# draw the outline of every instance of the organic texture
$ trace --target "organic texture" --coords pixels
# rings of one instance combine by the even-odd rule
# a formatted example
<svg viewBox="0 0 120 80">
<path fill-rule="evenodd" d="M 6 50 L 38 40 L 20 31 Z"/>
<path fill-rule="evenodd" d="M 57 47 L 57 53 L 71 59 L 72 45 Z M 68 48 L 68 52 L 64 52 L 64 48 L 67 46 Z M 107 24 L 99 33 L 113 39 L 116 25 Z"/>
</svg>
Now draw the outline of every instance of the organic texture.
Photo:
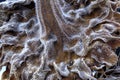
<svg viewBox="0 0 120 80">
<path fill-rule="evenodd" d="M 119 58 L 120 46 L 120 0 L 7 0 L 0 3 L 0 69 L 1 67 L 0 76 L 0 80 L 120 80 L 120 62 Z"/>
</svg>

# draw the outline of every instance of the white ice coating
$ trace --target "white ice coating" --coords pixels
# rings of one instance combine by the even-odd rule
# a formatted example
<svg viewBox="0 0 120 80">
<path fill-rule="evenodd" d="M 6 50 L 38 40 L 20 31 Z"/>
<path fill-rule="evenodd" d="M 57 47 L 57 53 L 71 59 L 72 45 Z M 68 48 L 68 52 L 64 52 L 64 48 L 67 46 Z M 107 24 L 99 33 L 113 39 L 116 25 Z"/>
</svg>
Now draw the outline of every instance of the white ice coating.
<svg viewBox="0 0 120 80">
<path fill-rule="evenodd" d="M 2 80 L 2 76 L 3 74 L 6 70 L 6 66 L 3 66 L 1 70 L 0 71 L 0 80 Z"/>
<path fill-rule="evenodd" d="M 72 67 L 71 72 L 79 73 L 77 74 L 83 79 L 87 79 L 98 80 L 96 79 L 95 78 L 91 76 L 91 71 L 89 67 L 88 67 L 84 61 L 83 57 L 82 59 L 78 59 L 74 60 L 73 69 Z"/>
<path fill-rule="evenodd" d="M 65 77 L 69 76 L 70 72 L 67 67 L 67 64 L 63 63 L 65 62 L 62 62 L 58 65 L 54 62 L 53 64 L 57 72 L 58 71 L 60 74 L 61 75 Z"/>
<path fill-rule="evenodd" d="M 118 59 L 113 50 L 119 46 L 111 47 L 110 41 L 115 40 L 119 40 L 120 38 L 118 34 L 117 37 L 115 31 L 120 30 L 120 23 L 112 20 L 115 20 L 112 18 L 108 19 L 110 14 L 110 10 L 113 14 L 115 13 L 111 11 L 110 5 L 111 7 L 111 0 L 91 0 L 87 3 L 88 0 L 83 1 L 81 0 L 72 0 L 73 3 L 69 3 L 70 0 L 56 0 L 7 0 L 4 2 L 0 3 L 0 9 L 4 11 L 9 13 L 10 19 L 6 20 L 4 24 L 0 28 L 0 47 L 1 51 L 0 58 L 0 67 L 1 69 L 0 74 L 1 77 L 5 71 L 9 76 L 5 79 L 12 80 L 9 78 L 15 78 L 15 80 L 52 80 L 57 79 L 61 80 L 68 77 L 68 80 L 72 80 L 71 75 L 72 73 L 72 77 L 76 75 L 83 80 L 97 80 L 96 76 L 99 69 L 100 71 L 104 67 L 109 67 L 115 65 Z M 77 3 L 79 7 L 75 8 Z M 98 12 L 94 10 L 98 9 Z M 7 68 L 9 69 L 7 73 Z M 89 62 L 86 60 L 89 59 Z"/>
</svg>

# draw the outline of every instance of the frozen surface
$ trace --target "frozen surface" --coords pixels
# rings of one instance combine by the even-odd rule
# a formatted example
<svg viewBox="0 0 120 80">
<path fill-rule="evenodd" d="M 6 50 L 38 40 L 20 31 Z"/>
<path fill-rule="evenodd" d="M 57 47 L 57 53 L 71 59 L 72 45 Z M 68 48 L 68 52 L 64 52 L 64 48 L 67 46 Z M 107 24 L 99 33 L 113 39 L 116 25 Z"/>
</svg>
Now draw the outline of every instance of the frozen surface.
<svg viewBox="0 0 120 80">
<path fill-rule="evenodd" d="M 107 80 L 120 79 L 120 69 L 119 50 L 116 56 L 116 51 L 120 46 L 120 11 L 119 13 L 120 1 L 118 0 L 7 0 L 0 3 L 0 79 L 3 80 L 102 80 Z"/>
</svg>

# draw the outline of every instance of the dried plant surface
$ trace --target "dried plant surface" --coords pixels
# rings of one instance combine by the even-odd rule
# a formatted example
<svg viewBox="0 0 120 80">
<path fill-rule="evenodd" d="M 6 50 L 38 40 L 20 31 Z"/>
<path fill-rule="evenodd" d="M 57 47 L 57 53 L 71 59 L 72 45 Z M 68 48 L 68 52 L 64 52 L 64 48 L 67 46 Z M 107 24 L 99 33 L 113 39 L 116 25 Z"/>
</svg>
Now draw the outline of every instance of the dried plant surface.
<svg viewBox="0 0 120 80">
<path fill-rule="evenodd" d="M 120 47 L 120 0 L 7 0 L 0 3 L 0 79 L 3 80 L 120 80 L 120 61 L 119 57 Z"/>
</svg>

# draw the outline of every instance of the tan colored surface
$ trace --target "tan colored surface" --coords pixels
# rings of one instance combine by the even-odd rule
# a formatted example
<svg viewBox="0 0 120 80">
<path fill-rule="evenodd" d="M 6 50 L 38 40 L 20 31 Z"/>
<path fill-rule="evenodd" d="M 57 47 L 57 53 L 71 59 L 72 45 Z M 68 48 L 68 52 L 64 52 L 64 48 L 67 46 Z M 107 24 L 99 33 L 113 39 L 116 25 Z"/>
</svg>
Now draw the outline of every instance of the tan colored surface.
<svg viewBox="0 0 120 80">
<path fill-rule="evenodd" d="M 110 71 L 112 66 L 116 66 L 119 62 L 118 57 L 115 53 L 115 51 L 120 45 L 120 13 L 116 11 L 120 4 L 119 0 L 33 0 L 24 0 L 12 1 L 8 0 L 0 4 L 0 14 L 7 16 L 8 17 L 0 17 L 0 26 L 1 24 L 0 31 L 0 67 L 2 70 L 2 66 L 6 66 L 7 68 L 5 72 L 3 72 L 3 79 L 14 80 L 72 80 L 85 80 L 89 79 L 90 80 L 107 79 L 114 76 L 113 74 L 108 72 Z"/>
</svg>

